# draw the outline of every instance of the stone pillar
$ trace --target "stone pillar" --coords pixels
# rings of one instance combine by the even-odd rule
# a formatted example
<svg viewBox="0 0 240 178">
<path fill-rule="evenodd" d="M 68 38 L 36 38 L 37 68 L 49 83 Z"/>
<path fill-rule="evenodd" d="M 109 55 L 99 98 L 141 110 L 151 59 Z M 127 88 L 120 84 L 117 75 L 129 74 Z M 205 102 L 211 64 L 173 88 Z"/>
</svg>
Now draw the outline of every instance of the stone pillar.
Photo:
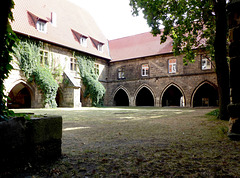
<svg viewBox="0 0 240 178">
<path fill-rule="evenodd" d="M 232 0 L 228 6 L 229 24 L 230 44 L 229 48 L 230 66 L 230 81 L 231 99 L 231 103 L 228 107 L 229 113 L 230 114 L 229 129 L 228 135 L 230 139 L 236 140 L 240 140 L 240 84 L 239 80 L 240 72 L 239 73 L 240 67 L 240 9 L 240 0 Z"/>
</svg>

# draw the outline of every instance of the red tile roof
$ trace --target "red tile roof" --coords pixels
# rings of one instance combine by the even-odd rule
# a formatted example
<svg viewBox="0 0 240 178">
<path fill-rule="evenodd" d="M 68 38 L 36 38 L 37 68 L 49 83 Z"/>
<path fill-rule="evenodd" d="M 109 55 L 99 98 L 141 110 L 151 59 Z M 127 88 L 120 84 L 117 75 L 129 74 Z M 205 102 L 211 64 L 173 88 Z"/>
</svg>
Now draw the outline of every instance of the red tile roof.
<svg viewBox="0 0 240 178">
<path fill-rule="evenodd" d="M 109 41 L 110 54 L 112 59 L 112 62 L 116 61 L 132 59 L 142 57 L 152 56 L 162 54 L 171 53 L 172 51 L 172 40 L 169 36 L 164 44 L 160 44 L 160 36 L 158 36 L 154 37 L 151 33 L 147 32 L 148 33 L 144 33 L 132 36 L 122 38 Z"/>
<path fill-rule="evenodd" d="M 102 33 L 98 27 L 93 19 L 88 12 L 66 0 L 14 0 L 15 4 L 15 8 L 13 9 L 14 21 L 11 25 L 15 32 L 33 37 L 42 40 L 80 51 L 92 54 L 103 58 L 110 59 L 108 48 L 108 41 Z M 39 32 L 36 28 L 36 21 L 39 19 L 43 20 L 47 22 L 47 33 Z M 86 47 L 81 46 L 77 37 L 73 32 L 76 32 L 81 35 L 88 37 L 87 42 L 88 46 Z M 103 52 L 99 52 L 97 48 L 93 44 L 92 39 L 104 44 L 104 48 Z M 57 18 L 57 26 L 51 25 L 51 13 L 55 11 Z"/>
</svg>

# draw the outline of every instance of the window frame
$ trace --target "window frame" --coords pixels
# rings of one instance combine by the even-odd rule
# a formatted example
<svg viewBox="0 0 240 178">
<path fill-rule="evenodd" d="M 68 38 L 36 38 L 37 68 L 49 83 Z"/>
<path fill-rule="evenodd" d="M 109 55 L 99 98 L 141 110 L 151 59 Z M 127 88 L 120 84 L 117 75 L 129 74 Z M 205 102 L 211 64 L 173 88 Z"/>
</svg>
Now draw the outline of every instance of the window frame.
<svg viewBox="0 0 240 178">
<path fill-rule="evenodd" d="M 47 33 L 45 32 L 47 32 L 47 23 L 46 22 L 42 20 L 38 20 L 36 24 L 36 27 L 39 32 Z"/>
<path fill-rule="evenodd" d="M 102 53 L 103 51 L 103 44 L 102 43 L 98 43 L 97 47 L 98 51 Z"/>
<path fill-rule="evenodd" d="M 210 59 L 206 58 L 208 57 L 203 57 L 202 55 L 201 60 L 201 70 L 205 71 L 206 70 L 211 70 L 212 69 L 212 65 Z M 204 65 L 203 64 L 204 60 L 206 65 Z M 205 66 L 205 68 L 203 67 Z"/>
<path fill-rule="evenodd" d="M 94 72 L 98 77 L 100 74 L 100 68 L 98 63 L 94 63 Z"/>
<path fill-rule="evenodd" d="M 39 60 L 40 64 L 40 65 L 45 66 L 49 66 L 49 52 L 45 50 L 40 49 L 40 62 Z"/>
<path fill-rule="evenodd" d="M 177 72 L 177 59 L 169 59 L 168 62 L 168 72 L 169 74 L 173 74 Z M 174 60 L 175 60 L 175 62 L 171 62 Z"/>
<path fill-rule="evenodd" d="M 118 79 L 125 79 L 125 71 L 123 67 L 119 67 L 121 68 L 118 68 L 117 73 L 118 71 L 117 75 Z"/>
<path fill-rule="evenodd" d="M 141 76 L 145 77 L 148 76 L 149 76 L 149 64 L 145 63 L 146 64 L 142 64 L 141 67 Z"/>
<path fill-rule="evenodd" d="M 87 47 L 87 37 L 83 36 L 81 36 L 79 40 L 81 45 L 84 47 Z"/>
<path fill-rule="evenodd" d="M 77 72 L 78 70 L 77 63 L 77 59 L 73 57 L 70 57 L 70 71 Z"/>
</svg>

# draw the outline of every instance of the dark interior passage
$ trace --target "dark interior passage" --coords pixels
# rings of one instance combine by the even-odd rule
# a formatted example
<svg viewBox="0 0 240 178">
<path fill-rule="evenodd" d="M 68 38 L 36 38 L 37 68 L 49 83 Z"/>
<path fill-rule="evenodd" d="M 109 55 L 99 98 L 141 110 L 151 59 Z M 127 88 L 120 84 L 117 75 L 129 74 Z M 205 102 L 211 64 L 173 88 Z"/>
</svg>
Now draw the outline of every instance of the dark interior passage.
<svg viewBox="0 0 240 178">
<path fill-rule="evenodd" d="M 129 99 L 126 93 L 123 89 L 122 89 L 118 90 L 118 91 L 114 97 L 114 100 L 115 106 L 129 106 Z"/>
<path fill-rule="evenodd" d="M 141 89 L 138 93 L 136 99 L 136 106 L 154 106 L 154 99 L 152 94 L 149 89 L 148 89 L 145 87 Z"/>
<path fill-rule="evenodd" d="M 55 99 L 58 107 L 61 107 L 62 105 L 63 95 L 62 97 L 62 92 L 58 89 L 56 97 L 56 99 Z"/>
<path fill-rule="evenodd" d="M 16 85 L 10 92 L 8 96 L 9 98 L 7 102 L 8 109 L 9 108 L 31 108 L 31 96 L 28 88 L 22 83 Z"/>
<path fill-rule="evenodd" d="M 206 83 L 199 87 L 194 96 L 193 103 L 193 107 L 202 106 L 217 106 L 218 104 L 218 91 L 214 87 L 207 83 Z"/>
<path fill-rule="evenodd" d="M 172 85 L 173 86 L 171 86 L 165 91 L 163 96 L 162 99 L 162 106 L 180 106 L 181 97 L 183 97 L 183 96 L 180 90 L 176 87 Z"/>
</svg>

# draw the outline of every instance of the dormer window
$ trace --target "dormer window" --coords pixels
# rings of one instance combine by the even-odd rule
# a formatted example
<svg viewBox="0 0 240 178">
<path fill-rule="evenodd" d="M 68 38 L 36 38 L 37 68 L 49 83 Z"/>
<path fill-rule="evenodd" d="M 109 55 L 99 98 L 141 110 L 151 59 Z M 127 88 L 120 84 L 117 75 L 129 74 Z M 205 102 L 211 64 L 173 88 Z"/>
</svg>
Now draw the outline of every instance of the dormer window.
<svg viewBox="0 0 240 178">
<path fill-rule="evenodd" d="M 87 37 L 83 36 L 81 36 L 80 39 L 80 43 L 83 47 L 87 47 Z"/>
<path fill-rule="evenodd" d="M 101 43 L 99 43 L 97 47 L 98 47 L 98 51 L 103 52 L 103 44 Z"/>
<path fill-rule="evenodd" d="M 36 26 L 37 30 L 41 32 L 46 33 L 47 31 L 47 27 L 46 22 L 39 20 L 38 19 Z"/>
</svg>

